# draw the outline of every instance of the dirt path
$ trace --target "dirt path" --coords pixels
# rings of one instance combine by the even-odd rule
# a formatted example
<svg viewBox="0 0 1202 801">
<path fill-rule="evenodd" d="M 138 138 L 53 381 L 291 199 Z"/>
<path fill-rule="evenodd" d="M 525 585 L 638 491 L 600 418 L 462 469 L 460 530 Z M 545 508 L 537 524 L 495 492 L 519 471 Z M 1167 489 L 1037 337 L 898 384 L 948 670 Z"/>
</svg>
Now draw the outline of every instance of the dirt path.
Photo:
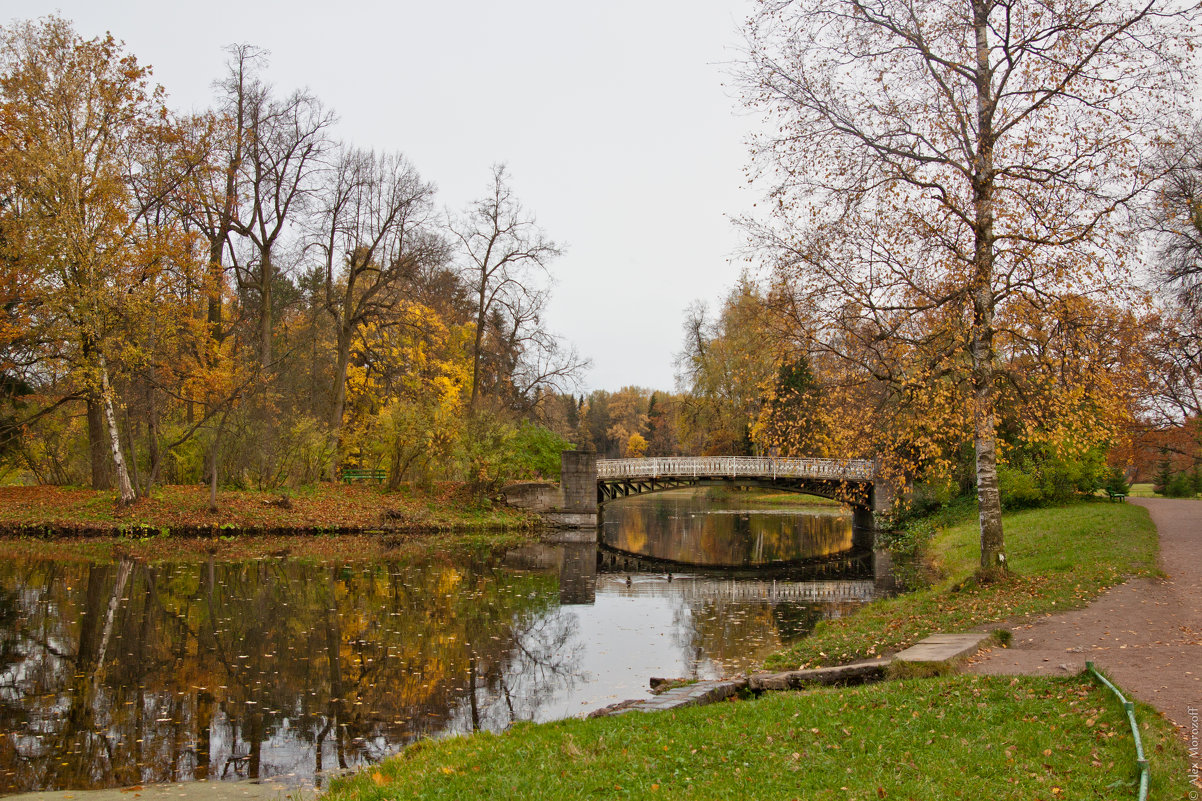
<svg viewBox="0 0 1202 801">
<path fill-rule="evenodd" d="M 1139 499 L 1131 501 L 1147 508 L 1160 533 L 1161 565 L 1166 579 L 1137 579 L 1109 590 L 1086 608 L 1039 619 L 1016 627 L 1010 649 L 996 648 L 975 658 L 968 670 L 975 673 L 1052 675 L 1074 673 L 1084 669 L 1087 659 L 1106 671 L 1125 691 L 1160 710 L 1188 737 L 1202 703 L 1202 502 L 1189 500 Z"/>
</svg>

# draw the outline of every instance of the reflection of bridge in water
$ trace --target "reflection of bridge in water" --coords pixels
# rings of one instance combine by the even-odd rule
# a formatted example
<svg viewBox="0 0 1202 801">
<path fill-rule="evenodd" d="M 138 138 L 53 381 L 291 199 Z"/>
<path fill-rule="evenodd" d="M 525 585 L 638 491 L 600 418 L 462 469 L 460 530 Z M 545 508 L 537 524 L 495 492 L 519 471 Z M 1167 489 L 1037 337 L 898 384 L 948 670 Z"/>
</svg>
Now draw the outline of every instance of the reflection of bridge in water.
<svg viewBox="0 0 1202 801">
<path fill-rule="evenodd" d="M 873 580 L 851 580 L 781 581 L 682 576 L 673 580 L 673 595 L 689 600 L 754 601 L 780 602 L 785 601 L 818 602 L 868 602 L 879 596 L 878 584 Z M 611 586 L 621 595 L 638 596 L 642 595 L 659 596 L 664 594 L 664 582 L 634 581 L 628 584 L 619 575 L 598 577 L 598 586 Z"/>
<path fill-rule="evenodd" d="M 784 568 L 718 569 L 690 568 L 598 547 L 595 543 L 541 543 L 510 551 L 504 558 L 506 566 L 520 569 L 558 572 L 561 604 L 594 604 L 598 585 L 619 588 L 621 594 L 662 595 L 668 583 L 661 578 L 671 574 L 673 591 L 691 598 L 720 597 L 730 600 L 810 601 L 817 602 L 865 601 L 892 593 L 895 589 L 887 555 L 883 552 L 852 555 Z"/>
<path fill-rule="evenodd" d="M 873 577 L 875 554 L 867 551 L 851 551 L 836 555 L 820 557 L 793 562 L 734 565 L 714 565 L 692 564 L 629 552 L 603 544 L 597 552 L 598 571 L 604 573 L 683 573 L 709 575 L 721 577 L 760 578 L 799 581 L 836 577 L 841 579 Z"/>
</svg>

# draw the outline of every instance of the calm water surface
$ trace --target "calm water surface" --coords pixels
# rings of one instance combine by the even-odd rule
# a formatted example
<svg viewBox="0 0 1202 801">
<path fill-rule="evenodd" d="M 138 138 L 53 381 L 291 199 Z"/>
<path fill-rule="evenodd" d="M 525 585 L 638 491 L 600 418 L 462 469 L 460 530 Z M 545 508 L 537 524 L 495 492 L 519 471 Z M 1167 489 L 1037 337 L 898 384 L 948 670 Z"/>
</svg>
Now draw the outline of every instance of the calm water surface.
<svg viewBox="0 0 1202 801">
<path fill-rule="evenodd" d="M 765 653 L 806 634 L 819 619 L 846 614 L 881 591 L 885 576 L 874 574 L 871 556 L 850 555 L 850 515 L 830 507 L 804 510 L 722 508 L 688 492 L 613 503 L 606 511 L 602 544 L 538 545 L 485 559 L 333 564 L 285 558 L 252 561 L 165 564 L 34 561 L 0 564 L 0 792 L 94 788 L 201 779 L 280 778 L 296 784 L 321 786 L 325 775 L 391 754 L 418 738 L 576 715 L 628 698 L 645 697 L 651 676 L 709 678 L 748 669 Z"/>
</svg>

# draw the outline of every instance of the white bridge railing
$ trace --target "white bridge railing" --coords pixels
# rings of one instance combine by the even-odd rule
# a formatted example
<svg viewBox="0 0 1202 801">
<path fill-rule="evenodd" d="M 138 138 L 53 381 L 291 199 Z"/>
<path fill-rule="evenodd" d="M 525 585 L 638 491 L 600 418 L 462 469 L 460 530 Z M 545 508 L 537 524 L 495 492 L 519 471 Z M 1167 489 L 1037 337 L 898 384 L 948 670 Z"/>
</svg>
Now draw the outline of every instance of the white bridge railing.
<svg viewBox="0 0 1202 801">
<path fill-rule="evenodd" d="M 869 460 L 851 460 L 726 456 L 706 457 L 655 457 L 596 461 L 598 479 L 719 477 L 774 478 L 801 478 L 868 481 L 874 478 L 874 463 Z"/>
</svg>

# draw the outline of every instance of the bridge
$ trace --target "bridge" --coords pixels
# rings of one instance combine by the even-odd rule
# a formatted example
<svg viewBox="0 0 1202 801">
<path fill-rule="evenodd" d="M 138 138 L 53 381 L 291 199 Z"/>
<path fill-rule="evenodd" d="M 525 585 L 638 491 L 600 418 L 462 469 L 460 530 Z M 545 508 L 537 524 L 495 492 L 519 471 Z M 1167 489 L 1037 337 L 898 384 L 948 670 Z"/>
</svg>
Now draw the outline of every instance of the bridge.
<svg viewBox="0 0 1202 801">
<path fill-rule="evenodd" d="M 709 456 L 705 457 L 661 457 L 609 460 L 598 460 L 596 464 L 598 504 L 633 495 L 686 487 L 732 484 L 806 493 L 859 505 L 868 504 L 876 472 L 873 461 L 731 456 Z"/>
<path fill-rule="evenodd" d="M 597 460 L 595 453 L 587 451 L 563 451 L 561 461 L 560 510 L 548 516 L 555 523 L 578 528 L 595 528 L 602 505 L 630 496 L 685 487 L 722 485 L 733 486 L 753 486 L 814 495 L 838 500 L 852 507 L 854 540 L 858 547 L 873 547 L 876 514 L 887 512 L 893 503 L 893 487 L 879 476 L 876 462 L 865 460 L 812 459 L 729 456 L 688 457 L 657 457 L 633 459 Z"/>
</svg>

